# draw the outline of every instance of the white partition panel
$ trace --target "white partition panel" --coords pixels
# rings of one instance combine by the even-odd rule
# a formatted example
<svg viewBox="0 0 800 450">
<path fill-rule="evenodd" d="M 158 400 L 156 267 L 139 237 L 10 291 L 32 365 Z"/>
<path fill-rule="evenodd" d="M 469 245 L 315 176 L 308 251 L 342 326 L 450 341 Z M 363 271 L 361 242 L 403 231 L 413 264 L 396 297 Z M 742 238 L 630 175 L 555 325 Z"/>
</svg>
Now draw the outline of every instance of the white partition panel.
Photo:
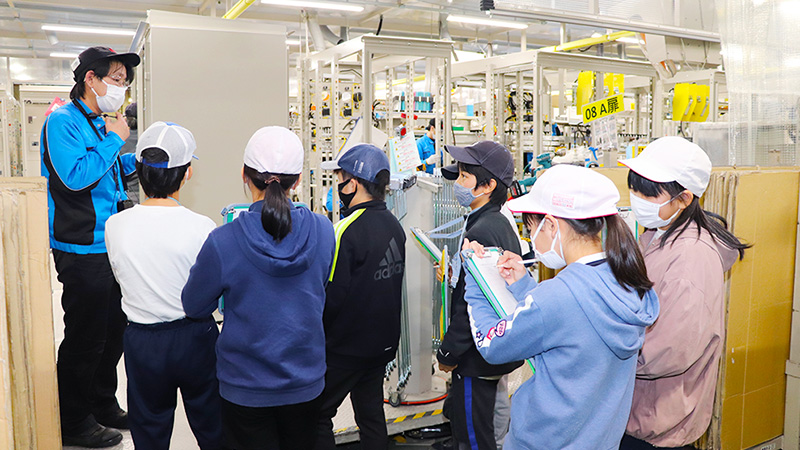
<svg viewBox="0 0 800 450">
<path fill-rule="evenodd" d="M 142 42 L 133 42 L 144 60 L 137 74 L 138 82 L 140 133 L 150 124 L 160 120 L 178 123 L 193 132 L 198 145 L 197 154 L 199 160 L 193 161 L 194 177 L 181 192 L 181 201 L 184 205 L 221 223 L 220 209 L 231 203 L 246 202 L 241 175 L 244 148 L 250 137 L 258 128 L 269 125 L 288 126 L 288 65 L 284 27 L 259 24 L 240 20 L 230 20 L 150 10 Z"/>
</svg>

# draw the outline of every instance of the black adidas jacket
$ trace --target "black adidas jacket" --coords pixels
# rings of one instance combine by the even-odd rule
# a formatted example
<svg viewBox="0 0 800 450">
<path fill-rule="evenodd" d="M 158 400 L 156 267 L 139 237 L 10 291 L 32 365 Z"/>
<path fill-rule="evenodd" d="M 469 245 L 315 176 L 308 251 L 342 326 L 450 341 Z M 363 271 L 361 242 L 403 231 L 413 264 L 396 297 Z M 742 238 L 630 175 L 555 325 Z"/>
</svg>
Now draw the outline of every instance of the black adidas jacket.
<svg viewBox="0 0 800 450">
<path fill-rule="evenodd" d="M 521 365 L 522 361 L 493 365 L 485 361 L 478 351 L 474 343 L 468 317 L 467 304 L 464 298 L 465 274 L 463 266 L 457 283 L 452 293 L 450 311 L 450 323 L 436 357 L 440 363 L 451 366 L 457 365 L 455 372 L 468 377 L 489 377 L 509 373 Z M 500 211 L 500 205 L 486 204 L 467 217 L 465 237 L 471 241 L 475 241 L 487 247 L 500 247 L 518 254 L 521 252 L 517 234 L 507 219 Z"/>
<path fill-rule="evenodd" d="M 344 211 L 346 217 L 336 224 L 336 247 L 333 266 L 326 292 L 326 304 L 323 316 L 326 338 L 326 358 L 329 366 L 350 369 L 363 369 L 381 366 L 395 358 L 399 342 L 403 276 L 405 268 L 405 234 L 399 222 L 382 201 L 369 201 Z"/>
</svg>

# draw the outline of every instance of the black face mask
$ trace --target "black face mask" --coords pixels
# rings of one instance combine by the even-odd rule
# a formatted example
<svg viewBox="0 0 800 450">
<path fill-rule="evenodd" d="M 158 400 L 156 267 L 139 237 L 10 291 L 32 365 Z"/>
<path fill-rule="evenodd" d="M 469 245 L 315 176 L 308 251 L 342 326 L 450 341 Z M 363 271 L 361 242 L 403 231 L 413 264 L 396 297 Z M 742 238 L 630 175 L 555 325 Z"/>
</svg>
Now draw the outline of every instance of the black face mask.
<svg viewBox="0 0 800 450">
<path fill-rule="evenodd" d="M 339 196 L 345 208 L 346 209 L 350 207 L 350 204 L 358 190 L 354 190 L 352 193 L 346 194 L 342 192 L 343 188 L 351 181 L 347 180 L 338 184 L 338 190 Z"/>
</svg>

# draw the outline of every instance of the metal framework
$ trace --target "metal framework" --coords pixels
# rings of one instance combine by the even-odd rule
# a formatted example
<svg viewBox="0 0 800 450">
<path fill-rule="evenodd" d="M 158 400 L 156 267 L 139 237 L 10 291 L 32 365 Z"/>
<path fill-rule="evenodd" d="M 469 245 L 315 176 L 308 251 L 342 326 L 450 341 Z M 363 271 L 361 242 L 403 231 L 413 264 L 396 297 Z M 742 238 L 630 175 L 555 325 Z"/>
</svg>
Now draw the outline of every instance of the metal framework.
<svg viewBox="0 0 800 450">
<path fill-rule="evenodd" d="M 435 118 L 437 127 L 443 122 L 446 130 L 451 128 L 451 97 L 449 91 L 453 41 L 418 39 L 365 35 L 301 59 L 298 63 L 301 137 L 304 147 L 315 151 L 307 152 L 304 167 L 302 197 L 316 212 L 322 212 L 328 188 L 333 188 L 332 221 L 339 219 L 337 194 L 332 173 L 319 170 L 322 162 L 334 158 L 350 135 L 345 126 L 357 117 L 363 126 L 362 142 L 372 142 L 373 125 L 390 137 L 395 136 L 395 127 L 404 123 L 411 133 L 414 119 Z M 390 400 L 400 401 L 406 393 L 414 395 L 431 391 L 430 365 L 433 352 L 431 296 L 433 273 L 430 263 L 409 238 L 406 249 L 406 270 L 401 339 L 397 360 L 387 366 L 387 380 L 396 381 L 396 388 L 389 388 Z M 406 190 L 393 190 L 386 200 L 405 227 L 416 226 L 431 230 L 434 225 L 433 195 L 440 187 L 427 179 L 418 179 L 414 185 Z M 426 88 L 435 98 L 433 110 L 421 112 L 415 106 L 414 82 L 423 79 L 416 74 L 420 62 L 424 62 Z M 386 90 L 385 112 L 376 107 L 377 90 Z M 347 98 L 353 98 L 352 108 L 344 115 Z M 452 135 L 444 133 L 444 144 L 452 144 Z M 397 102 L 402 99 L 405 104 L 396 110 Z M 436 142 L 436 152 L 441 155 L 440 143 Z"/>
<path fill-rule="evenodd" d="M 484 74 L 486 79 L 487 101 L 486 110 L 487 120 L 485 139 L 495 139 L 491 124 L 499 129 L 504 120 L 499 114 L 502 110 L 501 95 L 494 96 L 494 92 L 503 92 L 505 78 L 510 77 L 515 80 L 517 87 L 517 95 L 526 92 L 523 81 L 532 83 L 534 120 L 532 122 L 533 147 L 532 151 L 535 156 L 543 153 L 543 112 L 549 102 L 550 88 L 545 76 L 545 70 L 559 70 L 561 83 L 563 84 L 563 70 L 592 71 L 598 73 L 617 73 L 645 77 L 651 80 L 649 90 L 652 95 L 652 106 L 650 110 L 651 126 L 648 136 L 661 136 L 661 121 L 652 119 L 663 116 L 663 88 L 654 68 L 647 62 L 633 61 L 568 53 L 533 50 L 523 52 L 454 64 L 452 73 L 453 79 Z M 517 176 L 521 176 L 523 169 L 523 120 L 517 120 L 515 143 L 515 163 Z M 564 89 L 559 89 L 562 93 L 562 103 Z"/>
<path fill-rule="evenodd" d="M 360 70 L 355 83 L 359 88 L 362 95 L 360 111 L 352 110 L 352 117 L 360 117 L 365 126 L 373 124 L 373 107 L 378 87 L 375 76 L 380 73 L 386 81 L 382 87 L 387 91 L 387 114 L 384 130 L 389 136 L 393 135 L 394 121 L 401 118 L 401 114 L 395 111 L 391 104 L 397 84 L 404 84 L 394 76 L 401 70 L 405 72 L 405 84 L 399 91 L 404 93 L 406 121 L 414 115 L 414 63 L 424 59 L 427 65 L 436 65 L 437 69 L 430 83 L 436 98 L 436 112 L 429 115 L 437 119 L 437 125 L 443 117 L 445 129 L 451 127 L 451 100 L 449 95 L 445 95 L 444 86 L 450 86 L 451 57 L 453 50 L 453 41 L 376 36 L 369 34 L 345 42 L 329 49 L 305 57 L 299 62 L 301 111 L 301 138 L 305 147 L 316 151 L 308 152 L 304 171 L 303 200 L 312 204 L 315 211 L 320 212 L 327 188 L 333 184 L 330 175 L 319 174 L 319 166 L 322 161 L 334 157 L 346 138 L 346 133 L 342 133 L 342 124 L 337 112 L 340 108 L 342 80 L 340 73 L 345 67 L 354 72 Z M 327 120 L 322 113 L 322 99 L 326 89 L 330 94 L 330 110 Z M 322 139 L 328 139 L 327 135 L 321 136 L 322 123 L 331 130 L 330 145 L 322 146 Z M 363 142 L 370 142 L 372 137 L 372 127 L 364 126 Z M 334 222 L 338 216 L 336 193 L 334 188 Z M 317 109 L 314 113 L 315 127 L 311 122 L 309 115 L 313 107 Z M 450 136 L 445 135 L 445 144 L 450 144 Z M 437 155 L 441 152 L 437 141 Z"/>
</svg>

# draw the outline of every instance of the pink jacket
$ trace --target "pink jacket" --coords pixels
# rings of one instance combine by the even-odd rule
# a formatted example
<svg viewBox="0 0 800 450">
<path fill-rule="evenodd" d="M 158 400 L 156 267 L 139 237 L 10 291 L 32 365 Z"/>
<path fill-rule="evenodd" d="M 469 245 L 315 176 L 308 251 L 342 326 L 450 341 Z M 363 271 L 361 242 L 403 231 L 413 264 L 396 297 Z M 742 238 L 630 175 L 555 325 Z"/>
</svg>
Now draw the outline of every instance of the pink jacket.
<svg viewBox="0 0 800 450">
<path fill-rule="evenodd" d="M 714 242 L 707 230 L 702 230 L 698 239 L 697 226 L 691 226 L 672 243 L 674 237 L 670 236 L 664 248 L 659 248 L 660 238 L 654 240 L 655 232 L 647 231 L 640 238 L 649 277 L 655 284 L 654 288 L 660 300 L 660 315 L 656 322 L 647 330 L 644 345 L 639 355 L 632 407 L 626 433 L 659 447 L 678 447 L 692 443 L 704 433 L 710 423 L 721 353 L 725 343 L 724 314 L 724 274 L 735 262 L 738 253 L 719 242 Z"/>
</svg>

